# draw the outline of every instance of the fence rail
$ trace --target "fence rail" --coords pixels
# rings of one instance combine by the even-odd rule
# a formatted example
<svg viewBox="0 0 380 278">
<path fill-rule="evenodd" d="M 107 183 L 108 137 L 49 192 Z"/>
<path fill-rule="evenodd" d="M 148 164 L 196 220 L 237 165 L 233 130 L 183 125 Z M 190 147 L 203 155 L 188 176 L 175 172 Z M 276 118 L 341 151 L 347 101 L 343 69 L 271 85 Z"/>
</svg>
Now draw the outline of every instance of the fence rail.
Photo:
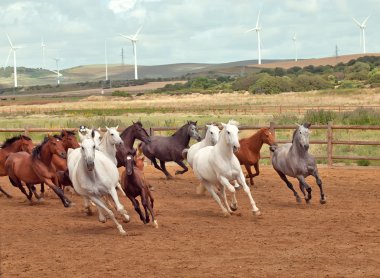
<svg viewBox="0 0 380 278">
<path fill-rule="evenodd" d="M 310 140 L 311 144 L 327 145 L 327 156 L 314 156 L 318 159 L 327 159 L 327 166 L 332 166 L 334 160 L 367 160 L 380 161 L 380 157 L 374 156 L 359 156 L 335 155 L 333 151 L 335 145 L 369 146 L 380 146 L 380 141 L 337 140 L 334 139 L 334 131 L 339 130 L 363 130 L 380 131 L 380 126 L 370 126 L 348 125 L 333 125 L 331 121 L 326 125 L 313 125 L 311 129 L 326 130 L 326 140 Z M 59 132 L 63 129 L 59 128 L 0 128 L 0 133 L 8 132 L 17 132 L 29 135 L 32 133 L 38 133 Z M 276 130 L 293 130 L 297 127 L 294 125 L 276 125 L 275 123 L 271 122 L 269 127 L 275 135 Z M 178 127 L 152 127 L 147 130 L 151 136 L 157 132 L 166 131 L 174 131 L 178 129 Z M 239 127 L 239 130 L 255 130 L 268 126 L 256 125 L 244 125 Z M 277 140 L 278 143 L 288 143 L 292 140 Z M 77 131 L 77 128 L 68 128 L 65 130 Z M 264 156 L 261 158 L 269 158 L 269 156 Z M 200 127 L 200 129 L 204 129 L 204 127 Z"/>
</svg>

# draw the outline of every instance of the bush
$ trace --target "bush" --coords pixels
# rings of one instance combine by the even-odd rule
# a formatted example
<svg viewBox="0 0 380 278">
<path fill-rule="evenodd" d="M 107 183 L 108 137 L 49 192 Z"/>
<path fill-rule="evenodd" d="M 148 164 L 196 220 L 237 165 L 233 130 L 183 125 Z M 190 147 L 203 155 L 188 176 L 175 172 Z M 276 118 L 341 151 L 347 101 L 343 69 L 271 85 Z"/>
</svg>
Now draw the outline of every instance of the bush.
<svg viewBox="0 0 380 278">
<path fill-rule="evenodd" d="M 370 165 L 370 161 L 368 160 L 358 160 L 357 163 L 358 166 L 369 166 Z"/>
<path fill-rule="evenodd" d="M 282 92 L 287 92 L 292 91 L 292 83 L 290 78 L 288 77 L 270 76 L 266 76 L 257 80 L 250 88 L 250 92 L 255 93 L 276 94 Z"/>
<path fill-rule="evenodd" d="M 118 90 L 113 92 L 112 93 L 111 95 L 113 96 L 120 97 L 132 97 L 130 93 L 129 95 L 129 93 L 125 91 L 121 91 Z"/>
<path fill-rule="evenodd" d="M 303 122 L 308 122 L 314 124 L 326 124 L 330 121 L 332 121 L 336 119 L 337 118 L 337 114 L 335 112 L 321 109 L 323 110 L 308 110 L 304 116 L 304 118 Z"/>
<path fill-rule="evenodd" d="M 305 91 L 316 90 L 333 88 L 333 84 L 324 79 L 320 76 L 317 75 L 303 74 L 294 78 L 294 90 L 297 91 Z"/>
</svg>

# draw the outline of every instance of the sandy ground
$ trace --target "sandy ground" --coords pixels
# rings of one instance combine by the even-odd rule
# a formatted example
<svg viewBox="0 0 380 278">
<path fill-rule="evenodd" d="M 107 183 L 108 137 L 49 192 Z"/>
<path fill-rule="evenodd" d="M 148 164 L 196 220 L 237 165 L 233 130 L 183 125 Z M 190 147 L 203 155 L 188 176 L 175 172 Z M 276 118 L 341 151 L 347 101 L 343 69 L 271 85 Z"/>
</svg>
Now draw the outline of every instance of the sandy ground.
<svg viewBox="0 0 380 278">
<path fill-rule="evenodd" d="M 1 178 L 0 182 L 15 198 L 10 199 L 0 196 L 0 229 L 1 277 L 106 277 L 216 277 L 220 275 L 227 277 L 380 277 L 380 189 L 379 185 L 380 173 L 379 169 L 320 169 L 328 201 L 326 205 L 319 204 L 319 191 L 313 180 L 309 180 L 314 190 L 311 204 L 296 204 L 294 197 L 270 167 L 264 167 L 252 190 L 254 198 L 263 214 L 260 218 L 251 214 L 247 198 L 242 190 L 238 192 L 239 209 L 236 214 L 228 218 L 223 217 L 219 208 L 209 195 L 199 196 L 195 194 L 196 179 L 191 172 L 167 182 L 152 166 L 146 166 L 146 175 L 155 188 L 156 209 L 159 226 L 156 230 L 150 225 L 143 225 L 126 197 L 120 198 L 132 217 L 132 222 L 123 225 L 129 235 L 122 237 L 110 220 L 105 224 L 98 222 L 97 215 L 87 216 L 83 213 L 81 199 L 76 196 L 71 197 L 77 205 L 66 209 L 56 197 L 47 198 L 44 203 L 31 206 L 17 190 L 9 186 L 6 178 Z M 170 166 L 169 170 L 173 173 L 175 166 Z"/>
</svg>

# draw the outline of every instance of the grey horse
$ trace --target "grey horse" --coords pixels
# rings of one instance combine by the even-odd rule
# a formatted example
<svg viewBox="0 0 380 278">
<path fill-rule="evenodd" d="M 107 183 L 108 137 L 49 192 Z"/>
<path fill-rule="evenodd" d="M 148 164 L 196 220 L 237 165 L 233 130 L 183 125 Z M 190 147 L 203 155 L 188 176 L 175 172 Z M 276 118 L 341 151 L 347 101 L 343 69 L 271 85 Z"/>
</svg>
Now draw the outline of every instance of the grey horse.
<svg viewBox="0 0 380 278">
<path fill-rule="evenodd" d="M 168 179 L 173 178 L 170 174 L 166 169 L 165 162 L 173 161 L 183 168 L 183 170 L 177 170 L 175 174 L 182 174 L 188 171 L 187 166 L 183 163 L 183 159 L 182 152 L 185 148 L 189 148 L 189 142 L 191 137 L 199 141 L 202 139 L 197 130 L 196 122 L 189 121 L 181 127 L 171 136 L 150 136 L 151 141 L 147 143 L 143 142 L 138 145 L 139 151 L 142 151 L 145 156 L 151 160 L 155 167 L 155 168 L 161 170 L 165 174 Z M 160 160 L 160 166 L 158 166 L 156 159 Z"/>
<path fill-rule="evenodd" d="M 299 182 L 300 189 L 305 197 L 306 202 L 308 203 L 312 197 L 311 194 L 312 190 L 310 186 L 306 183 L 305 178 L 310 175 L 314 176 L 319 187 L 321 196 L 320 203 L 325 205 L 326 201 L 324 193 L 323 194 L 322 182 L 320 178 L 314 157 L 308 153 L 309 145 L 309 130 L 310 124 L 306 123 L 302 125 L 298 125 L 298 128 L 294 131 L 293 136 L 292 143 L 285 144 L 281 146 L 274 145 L 269 148 L 273 152 L 272 161 L 273 167 L 288 187 L 293 192 L 297 202 L 301 204 L 301 199 L 286 176 L 297 178 Z M 306 196 L 305 190 L 308 192 Z"/>
</svg>

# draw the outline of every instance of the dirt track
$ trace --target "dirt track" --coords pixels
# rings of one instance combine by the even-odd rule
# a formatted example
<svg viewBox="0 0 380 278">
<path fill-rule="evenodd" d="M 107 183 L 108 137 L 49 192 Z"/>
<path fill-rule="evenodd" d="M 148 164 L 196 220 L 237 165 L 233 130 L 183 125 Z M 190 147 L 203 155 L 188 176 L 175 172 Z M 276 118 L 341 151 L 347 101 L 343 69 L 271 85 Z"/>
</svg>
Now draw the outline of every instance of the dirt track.
<svg viewBox="0 0 380 278">
<path fill-rule="evenodd" d="M 379 169 L 320 169 L 327 197 L 327 205 L 319 205 L 319 191 L 313 180 L 309 180 L 313 189 L 313 203 L 297 205 L 292 194 L 270 168 L 263 168 L 261 174 L 256 180 L 253 196 L 263 214 L 260 218 L 250 213 L 247 199 L 243 191 L 238 191 L 239 213 L 228 218 L 223 217 L 219 208 L 210 196 L 197 196 L 194 189 L 197 181 L 191 173 L 167 182 L 155 169 L 146 166 L 147 177 L 156 188 L 154 192 L 159 229 L 142 225 L 128 199 L 123 197 L 122 201 L 132 216 L 132 222 L 122 224 L 129 234 L 125 237 L 120 236 L 111 220 L 104 224 L 97 221 L 97 215 L 87 216 L 83 213 L 81 199 L 74 195 L 75 206 L 66 210 L 57 198 L 49 198 L 42 204 L 30 206 L 19 193 L 8 185 L 3 187 L 15 196 L 11 199 L 0 196 L 0 229 L 1 277 L 107 277 L 207 277 L 308 277 L 380 277 L 380 189 L 379 185 L 380 173 Z M 5 178 L 0 178 L 0 185 L 9 184 Z M 169 167 L 169 171 L 173 172 L 173 167 Z"/>
</svg>

